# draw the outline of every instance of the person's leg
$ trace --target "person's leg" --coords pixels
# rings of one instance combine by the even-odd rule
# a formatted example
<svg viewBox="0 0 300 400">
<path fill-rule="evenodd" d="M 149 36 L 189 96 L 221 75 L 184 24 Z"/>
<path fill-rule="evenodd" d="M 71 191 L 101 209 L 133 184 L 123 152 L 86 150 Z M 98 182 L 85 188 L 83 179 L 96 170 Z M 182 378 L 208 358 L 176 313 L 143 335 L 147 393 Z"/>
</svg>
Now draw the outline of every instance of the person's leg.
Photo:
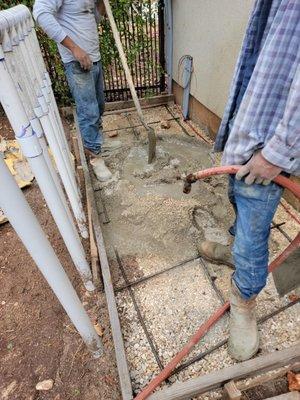
<svg viewBox="0 0 300 400">
<path fill-rule="evenodd" d="M 65 65 L 66 74 L 69 86 L 76 105 L 77 117 L 80 131 L 86 151 L 91 158 L 90 161 L 96 176 L 99 181 L 106 181 L 112 178 L 112 174 L 106 166 L 104 161 L 101 156 L 103 141 L 102 132 L 99 131 L 99 126 L 101 122 L 101 116 L 104 111 L 99 109 L 99 104 L 97 90 L 97 86 L 99 71 L 99 66 L 96 64 L 93 65 L 90 71 L 84 71 L 77 62 L 72 62 Z"/>
<path fill-rule="evenodd" d="M 95 88 L 98 105 L 99 115 L 100 115 L 99 124 L 99 133 L 101 138 L 101 142 L 102 156 L 104 157 L 110 155 L 112 151 L 116 150 L 122 147 L 121 141 L 113 139 L 114 140 L 104 140 L 102 124 L 102 118 L 105 108 L 104 82 L 102 66 L 100 61 L 94 66 L 96 67 L 93 75 L 94 77 Z"/>
<path fill-rule="evenodd" d="M 268 258 L 269 254 L 268 247 L 268 242 L 270 233 L 271 223 L 279 203 L 283 190 L 281 187 L 274 183 L 267 186 L 255 184 L 249 186 L 242 181 L 235 180 L 234 185 L 234 192 L 237 210 L 236 234 L 233 249 L 233 254 L 236 270 L 233 276 L 233 280 L 245 299 L 249 299 L 259 293 L 265 285 L 268 272 Z"/>
<path fill-rule="evenodd" d="M 101 117 L 100 114 L 98 101 L 95 84 L 95 77 L 97 74 L 97 65 L 93 65 L 90 71 L 83 70 L 78 62 L 72 62 L 65 65 L 65 69 L 68 82 L 71 92 L 75 102 L 79 126 L 85 148 L 89 150 L 96 155 L 100 153 L 101 151 L 102 138 L 99 132 L 99 126 Z"/>
<path fill-rule="evenodd" d="M 199 253 L 202 257 L 213 263 L 226 265 L 234 269 L 234 264 L 231 249 L 231 245 L 226 245 L 216 242 L 207 240 L 199 243 L 197 246 Z M 235 235 L 236 223 L 236 216 L 237 212 L 235 199 L 234 194 L 234 184 L 235 176 L 230 174 L 228 181 L 228 196 L 229 200 L 232 205 L 235 212 L 235 221 L 232 226 L 228 230 L 232 237 L 236 236 Z"/>
<path fill-rule="evenodd" d="M 233 249 L 233 254 L 235 269 L 232 280 L 230 330 L 229 349 L 230 354 L 237 360 L 242 361 L 250 358 L 258 351 L 259 340 L 255 312 L 255 298 L 265 285 L 268 273 L 268 260 L 269 256 L 268 245 L 271 223 L 281 197 L 283 189 L 274 183 L 267 186 L 259 185 L 255 184 L 250 186 L 241 181 L 235 179 L 233 189 L 234 196 L 237 209 L 237 216 L 235 228 L 235 239 Z"/>
</svg>

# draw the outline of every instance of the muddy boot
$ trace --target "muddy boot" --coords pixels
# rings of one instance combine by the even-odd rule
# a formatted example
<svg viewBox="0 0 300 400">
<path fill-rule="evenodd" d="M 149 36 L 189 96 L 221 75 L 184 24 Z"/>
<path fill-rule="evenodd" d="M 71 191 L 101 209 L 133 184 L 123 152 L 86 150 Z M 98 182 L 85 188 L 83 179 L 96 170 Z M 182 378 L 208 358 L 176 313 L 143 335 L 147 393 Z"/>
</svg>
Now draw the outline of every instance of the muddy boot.
<svg viewBox="0 0 300 400">
<path fill-rule="evenodd" d="M 101 156 L 100 158 L 99 156 L 95 158 L 92 158 L 90 161 L 90 165 L 91 163 L 94 172 L 97 178 L 100 182 L 105 182 L 112 178 L 112 174 L 109 170 L 105 164 L 105 163 Z"/>
<path fill-rule="evenodd" d="M 259 336 L 255 312 L 256 304 L 256 296 L 250 300 L 243 299 L 236 285 L 232 282 L 230 302 L 231 306 L 230 311 L 230 333 L 228 345 L 228 351 L 231 356 L 238 361 L 244 361 L 249 359 L 257 353 L 259 346 Z"/>
<path fill-rule="evenodd" d="M 205 241 L 200 243 L 197 247 L 200 255 L 207 260 L 217 264 L 224 264 L 234 269 L 234 264 L 230 246 L 226 246 L 216 242 L 209 241 Z"/>
</svg>

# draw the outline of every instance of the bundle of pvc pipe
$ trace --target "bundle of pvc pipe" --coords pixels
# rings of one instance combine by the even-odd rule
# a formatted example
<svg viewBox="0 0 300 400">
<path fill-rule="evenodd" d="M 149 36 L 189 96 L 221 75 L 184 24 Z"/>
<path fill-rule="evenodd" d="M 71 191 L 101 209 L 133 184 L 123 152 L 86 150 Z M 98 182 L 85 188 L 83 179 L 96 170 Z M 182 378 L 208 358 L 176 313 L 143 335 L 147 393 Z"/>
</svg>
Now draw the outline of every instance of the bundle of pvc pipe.
<svg viewBox="0 0 300 400">
<path fill-rule="evenodd" d="M 55 162 L 69 200 L 80 231 L 83 237 L 87 237 L 87 231 L 80 193 L 76 181 L 75 174 L 62 123 L 53 94 L 50 81 L 36 36 L 30 12 L 27 7 L 20 5 L 0 12 L 0 101 L 12 126 L 23 153 L 27 158 L 38 183 L 65 243 L 75 265 L 88 291 L 94 289 L 90 268 L 87 262 L 82 244 L 76 228 L 57 174 L 52 164 L 48 151 L 47 141 L 55 158 Z"/>
<path fill-rule="evenodd" d="M 47 141 L 54 156 L 57 169 L 61 178 L 81 234 L 84 238 L 88 236 L 79 188 L 76 182 L 74 167 L 61 120 L 35 32 L 30 12 L 27 7 L 21 5 L 0 12 L 0 101 L 11 124 L 23 154 L 27 159 L 68 250 L 87 290 L 94 290 L 90 268 L 85 256 L 84 250 L 58 176 L 49 155 Z M 87 345 L 96 357 L 102 353 L 102 344 L 72 285 L 37 220 L 6 166 L 0 153 L 0 206 L 52 289 Z"/>
</svg>

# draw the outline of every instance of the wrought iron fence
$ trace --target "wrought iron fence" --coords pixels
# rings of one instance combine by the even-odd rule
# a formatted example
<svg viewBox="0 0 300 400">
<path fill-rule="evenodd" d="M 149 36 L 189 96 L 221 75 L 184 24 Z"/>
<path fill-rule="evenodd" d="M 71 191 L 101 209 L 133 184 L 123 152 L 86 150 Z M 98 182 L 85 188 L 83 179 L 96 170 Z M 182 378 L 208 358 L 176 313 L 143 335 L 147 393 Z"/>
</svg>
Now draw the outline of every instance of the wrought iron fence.
<svg viewBox="0 0 300 400">
<path fill-rule="evenodd" d="M 164 43 L 164 0 L 111 0 L 111 4 L 136 88 L 139 97 L 146 97 L 156 95 L 165 90 L 165 66 Z M 104 73 L 106 102 L 131 99 L 130 92 L 115 44 L 109 22 L 105 17 L 99 26 L 100 48 Z M 63 68 L 55 43 L 48 39 L 42 31 L 38 28 L 38 35 L 40 43 L 58 102 L 62 105 L 70 104 L 71 99 Z M 8 0 L 4 3 L 0 0 L 0 4 L 6 8 L 14 5 L 19 2 Z M 32 6 L 33 0 L 23 0 L 24 5 Z"/>
<path fill-rule="evenodd" d="M 146 97 L 161 93 L 165 90 L 164 20 L 164 0 L 135 0 L 131 1 L 113 2 L 112 5 L 117 24 L 136 88 L 139 97 Z M 106 101 L 126 100 L 131 98 L 130 91 L 127 85 L 125 76 L 112 35 L 108 20 L 103 19 L 100 29 L 100 45 L 104 70 Z"/>
<path fill-rule="evenodd" d="M 139 97 L 145 97 L 159 94 L 165 90 L 165 72 L 164 37 L 164 0 L 111 0 L 113 11 L 137 91 Z M 118 54 L 108 20 L 103 18 L 99 28 L 100 42 L 100 47 L 104 72 L 106 101 L 128 100 L 131 96 Z M 53 83 L 53 88 L 60 106 L 70 104 L 71 99 L 62 64 L 55 43 L 47 38 L 48 37 L 38 28 L 39 40 L 47 67 Z M 8 8 L 20 3 L 20 1 L 10 0 L 0 0 L 0 9 Z M 33 5 L 34 0 L 25 0 L 21 2 L 29 7 Z"/>
</svg>

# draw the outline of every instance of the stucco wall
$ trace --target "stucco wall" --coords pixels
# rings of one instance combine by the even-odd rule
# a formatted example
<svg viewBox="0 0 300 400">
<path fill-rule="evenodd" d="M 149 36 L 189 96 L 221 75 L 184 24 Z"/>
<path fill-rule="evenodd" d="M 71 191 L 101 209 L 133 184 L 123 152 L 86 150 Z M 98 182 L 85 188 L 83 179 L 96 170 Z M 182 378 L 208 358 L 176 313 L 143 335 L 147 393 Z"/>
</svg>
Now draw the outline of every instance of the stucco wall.
<svg viewBox="0 0 300 400">
<path fill-rule="evenodd" d="M 178 68 L 179 62 L 183 55 L 188 54 L 194 58 L 194 68 L 191 93 L 196 99 L 221 118 L 223 113 L 234 68 L 239 52 L 250 13 L 255 0 L 173 0 L 174 48 L 173 79 L 180 84 L 181 80 L 182 69 Z"/>
</svg>

